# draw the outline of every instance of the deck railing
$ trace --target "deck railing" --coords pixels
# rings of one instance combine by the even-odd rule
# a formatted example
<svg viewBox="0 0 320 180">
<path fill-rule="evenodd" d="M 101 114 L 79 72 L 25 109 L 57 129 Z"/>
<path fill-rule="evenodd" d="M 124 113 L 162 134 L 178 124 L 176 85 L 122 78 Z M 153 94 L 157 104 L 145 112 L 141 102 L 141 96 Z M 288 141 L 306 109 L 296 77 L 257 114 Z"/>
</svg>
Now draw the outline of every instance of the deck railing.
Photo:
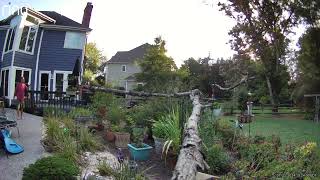
<svg viewBox="0 0 320 180">
<path fill-rule="evenodd" d="M 83 106 L 87 104 L 86 100 L 81 100 L 80 94 L 78 92 L 72 93 L 61 92 L 53 91 L 28 91 L 28 96 L 25 101 L 25 107 L 26 111 L 32 113 L 43 112 L 43 108 L 49 107 L 62 109 L 63 110 L 68 111 L 75 107 Z"/>
</svg>

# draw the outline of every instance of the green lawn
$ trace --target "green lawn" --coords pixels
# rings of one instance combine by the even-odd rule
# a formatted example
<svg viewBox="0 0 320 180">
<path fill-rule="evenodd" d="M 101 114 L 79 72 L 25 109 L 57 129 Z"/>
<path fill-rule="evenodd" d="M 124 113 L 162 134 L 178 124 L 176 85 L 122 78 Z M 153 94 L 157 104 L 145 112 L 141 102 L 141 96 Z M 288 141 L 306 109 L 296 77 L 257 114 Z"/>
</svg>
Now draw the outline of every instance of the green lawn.
<svg viewBox="0 0 320 180">
<path fill-rule="evenodd" d="M 311 141 L 316 142 L 320 147 L 320 124 L 317 124 L 312 121 L 308 120 L 303 120 L 302 115 L 278 115 L 274 116 L 270 114 L 260 114 L 255 116 L 255 120 L 250 125 L 250 131 L 251 136 L 257 135 L 268 136 L 276 135 L 280 137 L 282 144 L 294 143 L 295 144 L 302 144 L 307 141 Z M 249 135 L 249 124 L 244 124 L 243 132 L 245 135 Z M 223 119 L 228 120 L 235 119 L 235 116 L 224 116 Z"/>
<path fill-rule="evenodd" d="M 265 115 L 256 115 L 255 121 L 250 124 L 250 129 L 251 135 L 261 135 L 266 136 L 277 135 L 280 137 L 283 144 L 292 143 L 299 144 L 303 143 L 307 141 L 311 141 L 316 142 L 319 147 L 320 145 L 320 124 L 317 124 L 312 121 L 302 120 L 302 116 L 286 115 L 279 116 Z M 249 129 L 249 125 L 245 123 L 243 132 L 248 136 Z"/>
</svg>

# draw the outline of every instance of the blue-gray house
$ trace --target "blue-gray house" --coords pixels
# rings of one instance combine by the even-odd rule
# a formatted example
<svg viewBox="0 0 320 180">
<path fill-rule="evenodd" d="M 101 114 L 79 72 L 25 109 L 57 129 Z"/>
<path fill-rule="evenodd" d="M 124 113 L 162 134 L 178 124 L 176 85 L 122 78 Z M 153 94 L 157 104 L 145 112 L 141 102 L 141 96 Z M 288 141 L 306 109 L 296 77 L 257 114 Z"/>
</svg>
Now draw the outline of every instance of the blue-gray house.
<svg viewBox="0 0 320 180">
<path fill-rule="evenodd" d="M 72 78 L 77 77 L 76 82 L 81 83 L 83 68 L 84 52 L 87 36 L 91 30 L 89 27 L 92 9 L 93 7 L 91 3 L 87 3 L 84 11 L 83 20 L 81 24 L 53 11 L 38 11 L 28 8 L 22 8 L 10 16 L 0 22 L 0 66 L 1 70 L 0 87 L 0 94 L 10 101 L 14 98 L 15 85 L 22 75 L 25 78 L 30 90 L 51 91 L 65 91 L 70 84 Z M 75 76 L 75 68 L 78 74 Z"/>
</svg>

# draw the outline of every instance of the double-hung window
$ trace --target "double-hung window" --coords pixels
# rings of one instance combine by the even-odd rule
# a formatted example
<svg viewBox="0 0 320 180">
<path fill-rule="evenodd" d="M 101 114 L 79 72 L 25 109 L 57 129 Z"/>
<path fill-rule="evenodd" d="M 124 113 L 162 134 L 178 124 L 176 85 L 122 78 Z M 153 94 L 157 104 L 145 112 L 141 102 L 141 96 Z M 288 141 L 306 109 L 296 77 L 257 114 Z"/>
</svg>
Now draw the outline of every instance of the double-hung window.
<svg viewBox="0 0 320 180">
<path fill-rule="evenodd" d="M 14 27 L 15 28 L 10 28 L 8 31 L 7 40 L 6 38 L 5 52 L 7 52 L 11 50 L 12 50 L 15 36 L 16 28 Z"/>
<path fill-rule="evenodd" d="M 19 48 L 22 52 L 23 51 L 30 53 L 33 53 L 34 48 L 35 44 L 35 39 L 37 31 L 37 26 L 24 26 L 21 37 Z"/>
</svg>

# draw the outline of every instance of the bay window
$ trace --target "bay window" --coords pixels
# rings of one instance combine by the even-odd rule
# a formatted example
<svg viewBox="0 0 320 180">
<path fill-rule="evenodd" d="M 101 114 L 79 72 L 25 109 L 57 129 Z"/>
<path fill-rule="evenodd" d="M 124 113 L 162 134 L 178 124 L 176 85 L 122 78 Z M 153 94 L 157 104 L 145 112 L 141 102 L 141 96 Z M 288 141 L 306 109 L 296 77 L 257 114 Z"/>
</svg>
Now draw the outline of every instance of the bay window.
<svg viewBox="0 0 320 180">
<path fill-rule="evenodd" d="M 19 48 L 22 51 L 29 52 L 27 53 L 32 53 L 34 48 L 35 43 L 35 39 L 37 30 L 37 27 L 35 26 L 24 26 L 21 37 Z"/>
<path fill-rule="evenodd" d="M 10 28 L 8 31 L 8 33 L 5 46 L 5 52 L 7 52 L 11 50 L 12 50 L 13 44 L 14 41 L 16 28 L 14 27 L 15 28 Z"/>
</svg>

